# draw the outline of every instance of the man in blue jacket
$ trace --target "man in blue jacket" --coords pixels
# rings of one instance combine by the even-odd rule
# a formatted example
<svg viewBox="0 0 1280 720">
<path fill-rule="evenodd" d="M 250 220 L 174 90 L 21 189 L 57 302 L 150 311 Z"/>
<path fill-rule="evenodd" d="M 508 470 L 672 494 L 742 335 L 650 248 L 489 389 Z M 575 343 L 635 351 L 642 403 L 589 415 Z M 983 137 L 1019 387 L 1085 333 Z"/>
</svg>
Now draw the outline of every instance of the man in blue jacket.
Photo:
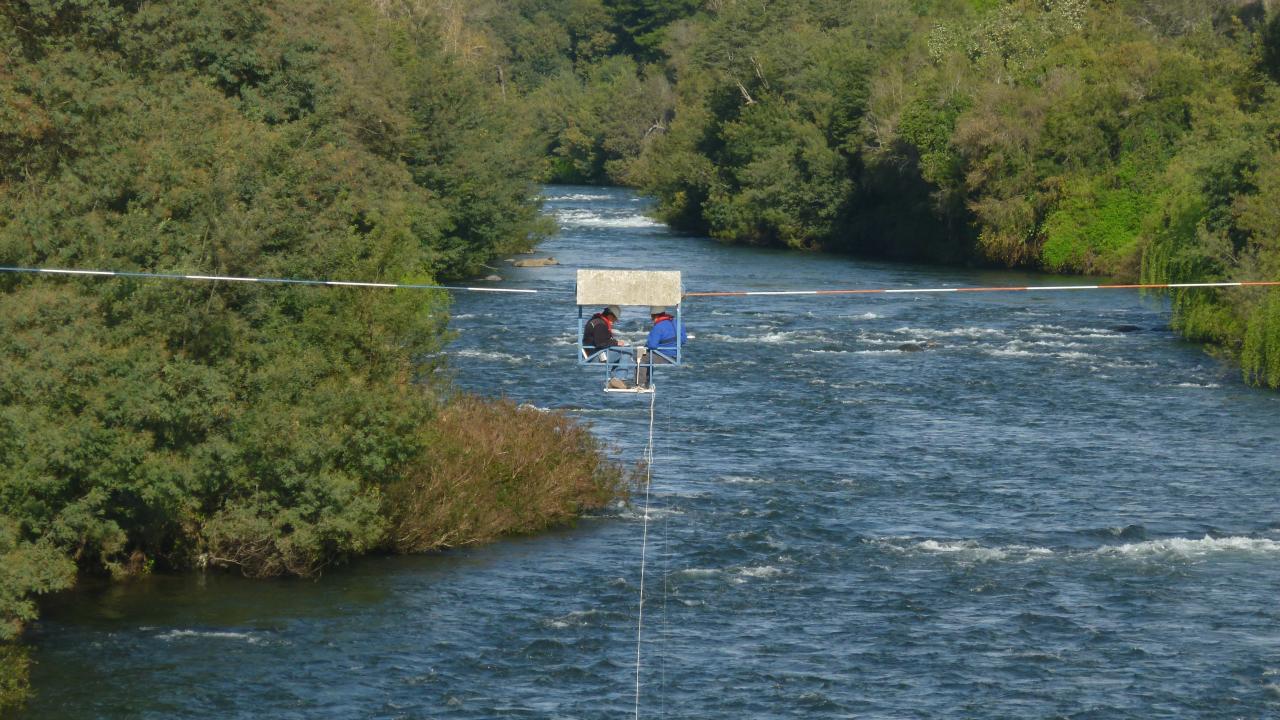
<svg viewBox="0 0 1280 720">
<path fill-rule="evenodd" d="M 649 365 L 654 364 L 671 364 L 675 362 L 678 347 L 683 347 L 687 342 L 687 336 L 682 322 L 678 323 L 663 307 L 654 306 L 649 309 L 653 325 L 648 335 L 644 348 L 637 357 L 637 371 L 636 382 L 637 386 L 649 386 Z"/>
</svg>

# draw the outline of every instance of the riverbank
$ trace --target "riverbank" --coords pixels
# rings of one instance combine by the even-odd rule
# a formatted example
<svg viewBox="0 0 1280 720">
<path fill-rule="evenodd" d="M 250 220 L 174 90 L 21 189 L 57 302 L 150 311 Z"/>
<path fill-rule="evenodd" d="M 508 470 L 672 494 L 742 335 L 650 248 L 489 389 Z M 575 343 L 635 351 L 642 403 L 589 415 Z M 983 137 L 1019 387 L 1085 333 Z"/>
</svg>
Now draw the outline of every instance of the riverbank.
<svg viewBox="0 0 1280 720">
<path fill-rule="evenodd" d="M 368 539 L 364 544 L 339 548 L 289 528 L 289 514 L 268 515 L 265 508 L 233 515 L 190 515 L 184 524 L 186 532 L 170 539 L 170 545 L 188 548 L 186 557 L 169 556 L 160 571 L 227 572 L 258 578 L 285 576 L 313 577 L 360 554 L 415 554 L 478 544 L 573 523 L 582 513 L 598 510 L 628 498 L 623 469 L 605 455 L 606 447 L 582 424 L 561 413 L 519 405 L 509 399 L 489 399 L 463 394 L 452 398 L 426 427 L 421 458 L 406 465 L 402 475 L 361 497 L 378 508 L 357 526 L 344 528 L 348 534 Z M 19 543 L 15 525 L 0 524 L 0 687 L 0 713 L 21 705 L 28 691 L 28 650 L 21 645 L 23 623 L 36 619 L 36 595 L 69 588 L 75 583 L 74 562 L 48 544 Z M 155 560 L 136 557 L 115 574 L 120 583 L 153 571 Z"/>
</svg>

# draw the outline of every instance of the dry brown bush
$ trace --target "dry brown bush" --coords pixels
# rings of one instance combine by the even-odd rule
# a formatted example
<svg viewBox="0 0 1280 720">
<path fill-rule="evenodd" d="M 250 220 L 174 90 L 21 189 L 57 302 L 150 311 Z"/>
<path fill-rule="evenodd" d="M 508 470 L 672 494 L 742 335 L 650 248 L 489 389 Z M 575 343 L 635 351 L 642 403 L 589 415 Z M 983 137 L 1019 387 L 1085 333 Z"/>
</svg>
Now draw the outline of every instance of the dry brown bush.
<svg viewBox="0 0 1280 720">
<path fill-rule="evenodd" d="M 411 553 L 486 541 L 506 534 L 522 534 L 573 521 L 582 511 L 601 508 L 628 495 L 622 468 L 605 457 L 602 444 L 582 425 L 562 413 L 545 411 L 503 400 L 461 396 L 449 405 L 432 425 L 428 460 L 416 471 L 385 489 L 384 513 L 391 523 L 386 540 L 391 551 Z"/>
</svg>

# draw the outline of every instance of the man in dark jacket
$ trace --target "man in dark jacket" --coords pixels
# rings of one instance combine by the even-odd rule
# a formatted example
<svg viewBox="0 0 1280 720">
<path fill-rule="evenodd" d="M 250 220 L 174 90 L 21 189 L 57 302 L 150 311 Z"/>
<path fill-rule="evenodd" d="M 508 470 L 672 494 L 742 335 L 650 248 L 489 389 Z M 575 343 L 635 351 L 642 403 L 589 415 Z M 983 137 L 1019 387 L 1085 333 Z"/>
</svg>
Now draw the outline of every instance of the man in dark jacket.
<svg viewBox="0 0 1280 720">
<path fill-rule="evenodd" d="M 612 328 L 620 313 L 620 308 L 616 305 L 609 305 L 600 312 L 593 315 L 585 325 L 582 343 L 589 357 L 609 348 L 626 344 L 614 336 Z"/>
<path fill-rule="evenodd" d="M 621 312 L 618 305 L 609 305 L 600 312 L 593 315 L 584 326 L 582 343 L 588 359 L 609 363 L 607 387 L 614 389 L 627 389 L 625 381 L 613 376 L 621 362 L 621 354 L 628 351 L 606 352 L 625 344 L 625 342 L 615 337 L 612 329 Z"/>
</svg>

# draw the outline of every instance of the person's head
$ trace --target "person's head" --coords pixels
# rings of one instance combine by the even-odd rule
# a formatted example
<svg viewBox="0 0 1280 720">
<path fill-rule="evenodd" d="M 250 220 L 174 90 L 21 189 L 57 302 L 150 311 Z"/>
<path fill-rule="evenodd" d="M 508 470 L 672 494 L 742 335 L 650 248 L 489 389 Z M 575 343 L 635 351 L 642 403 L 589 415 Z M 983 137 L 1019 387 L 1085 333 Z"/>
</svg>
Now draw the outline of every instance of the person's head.
<svg viewBox="0 0 1280 720">
<path fill-rule="evenodd" d="M 651 306 L 649 310 L 651 317 L 655 317 L 659 315 L 664 314 L 667 312 L 665 307 L 661 306 Z"/>
<path fill-rule="evenodd" d="M 621 310 L 618 305 L 608 305 L 603 309 L 602 314 L 607 315 L 612 319 L 615 320 L 620 316 Z"/>
</svg>

